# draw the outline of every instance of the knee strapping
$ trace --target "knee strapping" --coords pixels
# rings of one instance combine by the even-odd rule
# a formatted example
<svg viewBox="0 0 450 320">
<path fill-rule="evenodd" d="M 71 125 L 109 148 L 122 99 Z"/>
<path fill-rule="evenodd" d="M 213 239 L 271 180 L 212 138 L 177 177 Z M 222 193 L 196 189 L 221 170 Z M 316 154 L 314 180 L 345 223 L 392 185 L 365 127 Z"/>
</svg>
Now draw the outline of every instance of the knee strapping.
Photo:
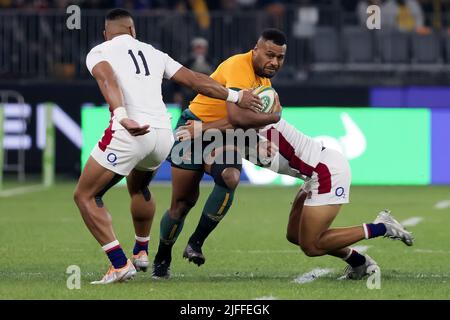
<svg viewBox="0 0 450 320">
<path fill-rule="evenodd" d="M 140 187 L 140 191 L 142 194 L 144 198 L 147 202 L 151 200 L 151 193 L 148 187 L 155 174 L 156 171 L 148 171 L 146 174 L 146 175 L 141 186 Z"/>
<path fill-rule="evenodd" d="M 144 198 L 147 202 L 151 200 L 151 193 L 148 187 L 149 186 L 144 186 L 146 187 L 142 187 L 141 190 L 140 190 L 143 195 Z"/>
<path fill-rule="evenodd" d="M 123 176 L 118 174 L 115 174 L 115 175 L 107 185 L 94 196 L 94 197 L 97 207 L 102 208 L 103 208 L 104 204 L 102 198 L 107 191 L 116 184 L 123 178 Z"/>
</svg>

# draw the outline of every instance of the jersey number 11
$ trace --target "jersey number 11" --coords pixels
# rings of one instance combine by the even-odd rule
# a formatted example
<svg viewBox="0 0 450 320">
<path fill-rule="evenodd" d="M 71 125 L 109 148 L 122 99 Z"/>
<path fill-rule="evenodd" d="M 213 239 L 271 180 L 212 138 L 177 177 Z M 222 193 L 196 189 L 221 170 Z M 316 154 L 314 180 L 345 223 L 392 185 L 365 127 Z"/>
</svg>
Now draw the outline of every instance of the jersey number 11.
<svg viewBox="0 0 450 320">
<path fill-rule="evenodd" d="M 138 53 L 139 57 L 140 56 L 145 69 L 145 76 L 151 75 L 150 74 L 146 60 L 141 50 L 139 50 Z M 136 69 L 136 74 L 140 74 L 140 68 L 138 64 L 137 60 L 132 50 L 130 50 L 132 49 L 128 50 L 128 53 L 131 57 L 135 65 Z"/>
</svg>

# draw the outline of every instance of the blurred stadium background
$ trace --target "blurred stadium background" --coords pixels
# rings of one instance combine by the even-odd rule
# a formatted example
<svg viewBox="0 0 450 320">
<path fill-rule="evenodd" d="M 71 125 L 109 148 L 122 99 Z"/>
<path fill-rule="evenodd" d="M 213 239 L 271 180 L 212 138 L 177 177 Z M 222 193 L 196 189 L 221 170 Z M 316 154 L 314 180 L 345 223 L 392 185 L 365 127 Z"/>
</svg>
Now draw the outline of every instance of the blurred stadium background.
<svg viewBox="0 0 450 320">
<path fill-rule="evenodd" d="M 90 48 L 103 41 L 102 35 L 105 10 L 114 7 L 123 7 L 133 11 L 139 40 L 149 42 L 194 70 L 209 74 L 226 57 L 252 49 L 261 30 L 267 27 L 279 27 L 289 37 L 286 64 L 272 82 L 284 105 L 283 116 L 307 134 L 323 140 L 326 145 L 340 149 L 351 162 L 354 185 L 372 186 L 401 185 L 401 188 L 355 187 L 356 200 L 361 202 L 352 215 L 342 222 L 358 223 L 372 215 L 359 216 L 357 211 L 370 210 L 374 214 L 387 205 L 406 213 L 401 218 L 410 218 L 412 209 L 449 211 L 450 202 L 450 150 L 447 146 L 450 136 L 450 0 L 374 0 L 368 1 L 346 0 L 167 0 L 93 0 L 89 1 L 41 0 L 0 0 L 0 101 L 3 114 L 3 153 L 0 160 L 4 177 L 0 198 L 1 239 L 3 244 L 8 243 L 8 235 L 21 241 L 25 231 L 17 226 L 7 230 L 8 226 L 21 221 L 20 214 L 42 213 L 42 218 L 58 230 L 52 211 L 61 213 L 66 233 L 82 232 L 78 243 L 72 238 L 63 241 L 67 247 L 83 248 L 87 252 L 83 259 L 78 251 L 68 253 L 88 270 L 98 276 L 105 261 L 98 262 L 100 254 L 77 213 L 71 194 L 84 162 L 106 127 L 109 117 L 100 92 L 85 66 L 85 58 Z M 421 272 L 428 275 L 421 278 L 430 285 L 416 297 L 448 298 L 448 292 L 439 285 L 450 277 L 444 267 L 448 254 L 448 233 L 443 228 L 448 222 L 448 215 L 431 219 L 435 227 L 422 230 L 423 235 L 432 233 L 437 237 L 431 245 L 440 252 L 438 265 L 417 264 L 412 256 L 408 266 L 416 266 L 392 281 L 414 278 Z M 15 291 L 15 281 L 20 281 L 20 273 L 1 272 L 9 281 L 0 296 L 29 297 L 74 297 L 60 292 L 45 291 L 46 272 L 37 276 L 34 291 Z M 194 93 L 165 81 L 163 94 L 175 121 Z M 297 181 L 246 165 L 242 180 L 255 184 L 293 185 Z M 281 227 L 275 232 L 283 247 L 283 226 L 295 188 L 274 187 L 274 193 L 284 204 L 272 209 L 285 211 L 275 224 Z M 51 188 L 49 193 L 28 194 L 24 186 L 35 183 L 45 170 L 45 184 L 53 185 L 53 162 L 57 181 L 65 185 Z M 214 244 L 228 242 L 227 226 L 242 234 L 234 223 L 239 213 L 225 220 L 210 249 L 219 261 L 224 254 L 212 250 Z M 235 211 L 261 211 L 263 203 L 245 202 L 246 195 L 258 195 L 252 186 L 243 189 Z M 367 30 L 367 7 L 373 3 L 381 7 L 381 30 Z M 66 7 L 76 3 L 81 9 L 81 29 L 68 30 Z M 169 202 L 170 189 L 155 187 L 156 192 L 162 198 L 152 232 L 153 239 L 157 239 L 159 215 Z M 54 257 L 43 248 L 52 247 L 37 230 L 26 229 L 39 239 L 29 244 L 50 260 Z M 114 219 L 126 221 L 115 210 L 127 196 L 117 189 L 110 200 Z M 37 258 L 29 260 L 21 272 L 31 278 L 36 265 L 43 266 Z M 61 273 L 72 261 L 56 260 L 48 272 Z M 172 297 L 169 286 L 164 297 L 203 298 L 200 287 L 198 296 L 181 295 L 174 284 Z M 170 181 L 170 169 L 166 162 L 158 173 L 157 181 Z M 31 221 L 44 230 L 54 242 L 61 237 L 33 217 Z M 313 297 L 308 292 L 298 291 L 279 295 L 288 298 Z M 387 295 L 378 294 L 375 298 L 405 298 L 400 288 Z M 21 254 L 11 246 L 2 248 L 21 262 Z M 394 245 L 391 254 L 382 258 L 392 263 L 399 252 Z M 230 297 L 251 298 L 253 293 L 230 293 Z M 294 273 L 274 265 L 267 272 Z M 307 271 L 314 265 L 301 259 L 301 270 Z M 119 233 L 130 232 L 132 226 L 120 226 Z M 274 221 L 264 219 L 269 229 Z M 254 238 L 262 230 L 251 230 Z M 433 273 L 440 275 L 429 284 Z M 192 272 L 183 265 L 180 272 Z M 41 197 L 52 197 L 53 201 L 44 201 Z M 432 249 L 425 244 L 422 253 Z M 46 106 L 53 106 L 48 117 Z M 96 297 L 95 291 L 84 297 Z M 25 195 L 15 195 L 14 188 Z M 57 279 L 65 281 L 64 274 Z M 2 261 L 3 269 L 9 264 Z"/>
</svg>

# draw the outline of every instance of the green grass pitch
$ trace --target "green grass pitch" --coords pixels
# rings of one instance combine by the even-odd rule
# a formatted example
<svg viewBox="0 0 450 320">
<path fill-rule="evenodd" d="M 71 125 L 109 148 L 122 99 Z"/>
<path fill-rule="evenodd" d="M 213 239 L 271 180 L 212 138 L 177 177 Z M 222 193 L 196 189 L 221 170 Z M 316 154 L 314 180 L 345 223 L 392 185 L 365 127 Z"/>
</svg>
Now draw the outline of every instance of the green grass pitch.
<svg viewBox="0 0 450 320">
<path fill-rule="evenodd" d="M 409 248 L 399 241 L 378 238 L 373 240 L 361 241 L 358 245 L 368 246 L 368 252 L 381 266 L 381 289 L 368 290 L 365 281 L 337 281 L 345 265 L 341 260 L 331 257 L 308 258 L 296 247 L 285 240 L 285 230 L 290 204 L 296 192 L 294 187 L 263 187 L 239 186 L 233 206 L 226 217 L 204 245 L 206 264 L 200 267 L 182 260 L 182 251 L 199 218 L 203 204 L 211 187 L 202 187 L 200 201 L 187 218 L 184 229 L 174 247 L 171 280 L 153 281 L 148 273 L 139 273 L 132 282 L 107 286 L 93 286 L 88 282 L 100 279 L 108 268 L 108 260 L 85 226 L 72 199 L 74 183 L 62 183 L 52 188 L 22 195 L 0 198 L 0 299 L 254 299 L 258 298 L 291 299 L 450 299 L 450 208 L 440 209 L 433 208 L 437 202 L 450 199 L 450 187 L 352 187 L 351 204 L 343 207 L 333 226 L 338 227 L 371 222 L 380 210 L 388 207 L 399 221 L 414 217 L 423 217 L 421 223 L 410 228 L 416 237 L 416 244 Z M 134 234 L 128 209 L 129 205 L 127 191 L 120 186 L 108 192 L 104 200 L 112 215 L 117 236 L 128 255 L 132 251 Z M 150 255 L 152 260 L 158 243 L 160 218 L 170 202 L 171 187 L 160 185 L 152 188 L 157 204 L 157 210 L 151 234 Z M 81 268 L 81 289 L 69 290 L 66 285 L 67 277 L 66 270 L 72 264 Z M 316 268 L 331 269 L 329 273 L 308 283 L 298 284 L 294 279 Z"/>
</svg>

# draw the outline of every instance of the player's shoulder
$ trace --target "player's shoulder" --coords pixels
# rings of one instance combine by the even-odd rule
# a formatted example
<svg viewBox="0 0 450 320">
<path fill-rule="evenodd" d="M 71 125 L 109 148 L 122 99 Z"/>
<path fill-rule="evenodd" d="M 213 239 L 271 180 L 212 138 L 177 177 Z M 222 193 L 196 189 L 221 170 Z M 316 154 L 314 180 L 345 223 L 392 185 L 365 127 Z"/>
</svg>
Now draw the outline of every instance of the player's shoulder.
<svg viewBox="0 0 450 320">
<path fill-rule="evenodd" d="M 97 45 L 92 48 L 91 49 L 88 53 L 88 55 L 93 53 L 100 52 L 104 51 L 107 47 L 107 41 L 103 42 Z"/>
<path fill-rule="evenodd" d="M 251 51 L 248 52 L 234 55 L 225 60 L 221 65 L 224 67 L 232 67 L 230 68 L 240 67 L 244 68 L 251 67 L 252 55 Z"/>
<path fill-rule="evenodd" d="M 132 43 L 139 42 L 134 38 L 129 35 L 125 34 L 124 35 L 120 35 L 115 37 L 112 39 L 103 42 L 92 48 L 91 51 L 108 50 L 113 50 L 118 47 L 122 47 Z"/>
<path fill-rule="evenodd" d="M 149 43 L 137 40 L 137 42 L 141 48 L 144 48 L 149 52 L 154 55 L 159 56 L 167 56 L 167 53 L 166 53 L 161 50 L 157 48 L 153 45 Z"/>
</svg>

